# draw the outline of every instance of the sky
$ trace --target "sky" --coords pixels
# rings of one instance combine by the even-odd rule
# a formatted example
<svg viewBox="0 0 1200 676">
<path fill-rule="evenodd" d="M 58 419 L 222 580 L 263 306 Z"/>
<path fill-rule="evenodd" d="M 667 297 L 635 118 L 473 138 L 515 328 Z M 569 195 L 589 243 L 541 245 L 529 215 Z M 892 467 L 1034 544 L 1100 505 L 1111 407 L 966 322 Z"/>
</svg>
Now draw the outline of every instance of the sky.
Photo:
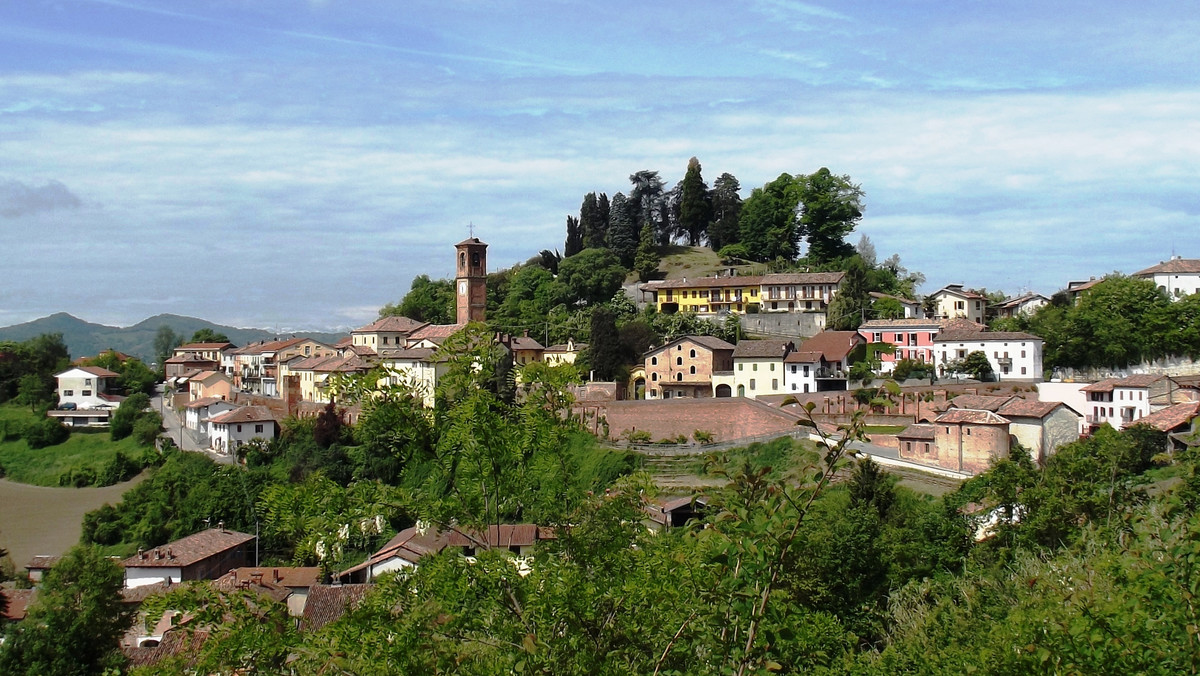
<svg viewBox="0 0 1200 676">
<path fill-rule="evenodd" d="M 248 328 L 345 330 L 370 322 L 382 305 L 402 299 L 414 276 L 453 277 L 453 246 L 472 232 L 489 244 L 489 269 L 500 269 L 564 245 L 565 223 L 587 192 L 629 192 L 629 174 L 649 168 L 673 186 L 696 155 L 708 184 L 725 171 L 739 178 L 744 196 L 783 173 L 810 173 L 822 167 L 849 176 L 865 190 L 866 212 L 851 240 L 867 234 L 881 259 L 893 253 L 927 278 L 924 294 L 954 282 L 996 291 L 1054 293 L 1070 280 L 1141 270 L 1173 255 L 1200 259 L 1200 15 L 1194 2 L 903 0 L 824 3 L 789 0 L 610 2 L 473 0 L 25 0 L 0 3 L 0 326 L 65 311 L 90 321 L 124 326 L 165 311 Z"/>
</svg>

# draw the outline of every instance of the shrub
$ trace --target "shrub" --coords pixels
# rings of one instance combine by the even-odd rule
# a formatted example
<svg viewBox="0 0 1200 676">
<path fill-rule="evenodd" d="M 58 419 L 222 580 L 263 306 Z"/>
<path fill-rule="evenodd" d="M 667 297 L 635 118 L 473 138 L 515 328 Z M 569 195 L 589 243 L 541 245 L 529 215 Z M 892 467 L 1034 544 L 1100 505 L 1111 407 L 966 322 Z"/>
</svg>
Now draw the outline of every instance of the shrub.
<svg viewBox="0 0 1200 676">
<path fill-rule="evenodd" d="M 137 393 L 127 397 L 113 414 L 110 420 L 110 431 L 112 440 L 117 441 L 133 434 L 135 424 L 149 406 L 149 397 L 142 393 Z"/>
<path fill-rule="evenodd" d="M 733 264 L 745 262 L 751 258 L 750 252 L 746 245 L 739 243 L 723 246 L 718 253 L 723 264 Z"/>
<path fill-rule="evenodd" d="M 97 475 L 94 468 L 89 466 L 83 467 L 73 468 L 63 473 L 59 478 L 59 485 L 65 487 L 72 487 L 79 488 L 92 486 L 96 483 Z"/>
<path fill-rule="evenodd" d="M 643 430 L 627 430 L 621 435 L 625 440 L 631 444 L 646 444 L 650 443 L 652 438 L 650 432 Z"/>
<path fill-rule="evenodd" d="M 693 433 L 693 438 L 697 443 L 704 444 L 711 443 L 714 437 L 711 432 L 703 430 L 695 430 Z"/>
<path fill-rule="evenodd" d="M 47 417 L 29 424 L 24 431 L 24 437 L 30 448 L 37 449 L 60 444 L 67 440 L 70 436 L 70 430 L 52 418 Z"/>
<path fill-rule="evenodd" d="M 131 479 L 141 471 L 142 467 L 139 463 L 122 453 L 119 453 L 106 463 L 97 474 L 94 485 L 101 486 L 107 486 Z"/>
<path fill-rule="evenodd" d="M 148 446 L 152 446 L 159 434 L 163 431 L 162 422 L 162 417 L 157 412 L 151 411 L 145 411 L 134 422 L 132 428 L 132 436 L 139 445 Z"/>
</svg>

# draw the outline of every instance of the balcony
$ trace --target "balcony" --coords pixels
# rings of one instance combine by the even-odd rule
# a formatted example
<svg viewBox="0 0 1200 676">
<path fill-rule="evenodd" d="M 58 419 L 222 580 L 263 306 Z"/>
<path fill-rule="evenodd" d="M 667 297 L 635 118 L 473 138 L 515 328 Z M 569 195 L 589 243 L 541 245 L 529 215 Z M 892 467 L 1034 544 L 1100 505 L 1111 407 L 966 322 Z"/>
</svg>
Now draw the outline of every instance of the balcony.
<svg viewBox="0 0 1200 676">
<path fill-rule="evenodd" d="M 840 369 L 826 368 L 820 368 L 815 371 L 815 378 L 820 379 L 846 379 L 846 372 Z"/>
</svg>

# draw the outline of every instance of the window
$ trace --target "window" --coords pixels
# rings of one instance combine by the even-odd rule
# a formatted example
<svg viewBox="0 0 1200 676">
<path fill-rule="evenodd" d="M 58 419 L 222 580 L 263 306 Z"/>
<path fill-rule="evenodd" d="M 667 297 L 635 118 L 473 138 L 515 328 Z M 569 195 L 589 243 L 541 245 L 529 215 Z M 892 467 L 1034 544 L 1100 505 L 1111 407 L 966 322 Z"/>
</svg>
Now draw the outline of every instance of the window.
<svg viewBox="0 0 1200 676">
<path fill-rule="evenodd" d="M 676 349 L 678 350 L 676 351 L 682 351 L 682 345 L 677 345 Z"/>
<path fill-rule="evenodd" d="M 753 392 L 756 388 L 756 380 L 754 379 L 750 379 L 749 384 L 749 389 Z"/>
<path fill-rule="evenodd" d="M 695 375 L 696 373 L 696 368 L 694 365 L 690 367 L 690 374 Z"/>
<path fill-rule="evenodd" d="M 239 424 L 237 426 L 237 432 L 242 432 L 242 426 L 243 425 Z"/>
<path fill-rule="evenodd" d="M 311 351 L 311 346 L 305 346 L 304 351 L 305 356 L 309 356 Z"/>
<path fill-rule="evenodd" d="M 777 390 L 778 388 L 778 379 L 772 379 L 772 390 Z"/>
<path fill-rule="evenodd" d="M 677 375 L 676 373 L 676 380 L 682 382 L 683 378 L 683 374 L 682 373 L 678 373 Z"/>
<path fill-rule="evenodd" d="M 1024 358 L 1026 357 L 1026 352 L 1027 351 L 1023 350 L 1021 352 L 1021 357 Z"/>
<path fill-rule="evenodd" d="M 796 365 L 792 365 L 791 368 L 791 373 L 795 374 L 796 372 L 797 374 L 797 367 Z"/>
<path fill-rule="evenodd" d="M 64 390 L 62 395 L 68 397 L 73 396 L 73 390 Z"/>
<path fill-rule="evenodd" d="M 696 358 L 696 351 L 695 349 L 691 349 L 690 352 L 690 358 Z"/>
<path fill-rule="evenodd" d="M 82 390 L 81 392 L 81 396 L 87 397 L 92 395 L 92 391 L 90 390 Z"/>
<path fill-rule="evenodd" d="M 807 365 L 805 365 L 803 369 L 803 375 L 807 377 L 809 374 L 809 368 L 811 368 Z"/>
<path fill-rule="evenodd" d="M 264 430 L 263 429 L 264 426 L 261 424 L 256 424 L 255 427 L 255 433 L 261 434 Z"/>
<path fill-rule="evenodd" d="M 877 343 L 882 342 L 882 333 L 880 332 L 873 332 L 873 341 L 871 342 L 875 342 Z"/>
<path fill-rule="evenodd" d="M 758 365 L 759 364 L 756 363 L 752 364 L 752 369 L 753 371 L 757 371 L 757 367 Z"/>
<path fill-rule="evenodd" d="M 776 364 L 772 363 L 768 366 L 770 366 L 769 370 L 772 371 L 774 371 L 774 367 L 775 365 Z"/>
<path fill-rule="evenodd" d="M 809 391 L 810 385 L 805 383 L 803 391 L 806 393 L 810 392 Z"/>
<path fill-rule="evenodd" d="M 656 365 L 658 364 L 657 357 L 652 357 L 651 359 L 651 363 L 652 365 Z"/>
<path fill-rule="evenodd" d="M 657 382 L 658 378 L 658 373 L 652 373 L 652 374 L 651 378 L 652 382 Z"/>
<path fill-rule="evenodd" d="M 1022 375 L 1026 375 L 1027 371 L 1027 368 L 1025 367 L 1021 367 L 1021 373 Z"/>
<path fill-rule="evenodd" d="M 971 436 L 971 428 L 967 427 L 965 431 L 967 436 Z"/>
<path fill-rule="evenodd" d="M 683 362 L 683 358 L 680 356 L 681 357 L 677 357 L 676 365 L 681 366 L 682 366 Z"/>
<path fill-rule="evenodd" d="M 738 365 L 738 370 L 740 371 L 744 370 L 744 364 L 740 363 Z"/>
</svg>

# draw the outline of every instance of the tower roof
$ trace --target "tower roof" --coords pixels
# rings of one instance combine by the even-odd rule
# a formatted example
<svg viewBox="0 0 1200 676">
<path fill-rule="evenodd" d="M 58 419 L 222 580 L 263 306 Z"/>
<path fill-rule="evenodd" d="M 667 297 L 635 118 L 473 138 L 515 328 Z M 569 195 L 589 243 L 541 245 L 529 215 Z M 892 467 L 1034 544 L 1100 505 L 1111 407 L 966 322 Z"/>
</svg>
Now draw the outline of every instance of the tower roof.
<svg viewBox="0 0 1200 676">
<path fill-rule="evenodd" d="M 457 247 L 472 245 L 476 245 L 487 246 L 487 244 L 476 237 L 470 237 L 467 239 L 462 241 L 455 245 Z"/>
</svg>

